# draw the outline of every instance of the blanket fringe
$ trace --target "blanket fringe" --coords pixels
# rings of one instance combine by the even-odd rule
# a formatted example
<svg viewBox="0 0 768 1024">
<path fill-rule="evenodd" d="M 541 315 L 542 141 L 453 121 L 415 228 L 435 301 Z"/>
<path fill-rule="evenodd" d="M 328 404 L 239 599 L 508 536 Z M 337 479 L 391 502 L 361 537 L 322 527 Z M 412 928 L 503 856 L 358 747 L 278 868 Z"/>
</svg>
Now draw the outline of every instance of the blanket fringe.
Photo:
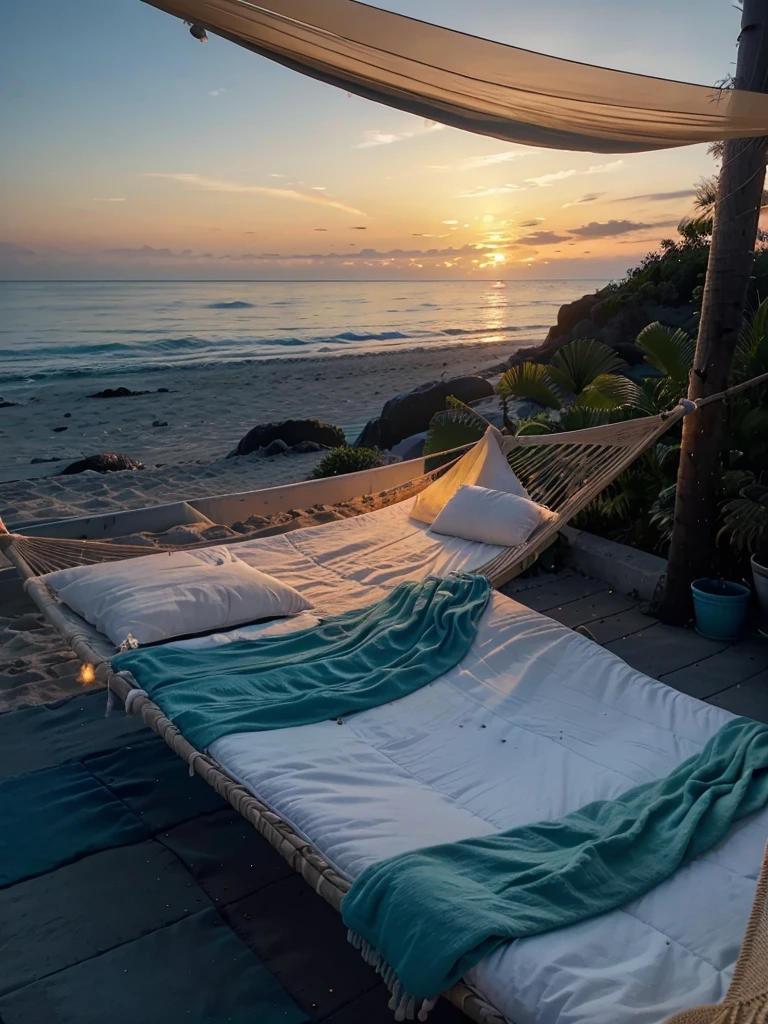
<svg viewBox="0 0 768 1024">
<path fill-rule="evenodd" d="M 360 952 L 362 957 L 381 977 L 391 994 L 388 1006 L 394 1013 L 396 1022 L 417 1020 L 426 1023 L 429 1014 L 436 1004 L 438 999 L 425 999 L 420 1001 L 405 991 L 395 971 L 384 959 L 373 946 L 352 930 L 348 930 L 347 937 L 351 945 Z"/>
</svg>

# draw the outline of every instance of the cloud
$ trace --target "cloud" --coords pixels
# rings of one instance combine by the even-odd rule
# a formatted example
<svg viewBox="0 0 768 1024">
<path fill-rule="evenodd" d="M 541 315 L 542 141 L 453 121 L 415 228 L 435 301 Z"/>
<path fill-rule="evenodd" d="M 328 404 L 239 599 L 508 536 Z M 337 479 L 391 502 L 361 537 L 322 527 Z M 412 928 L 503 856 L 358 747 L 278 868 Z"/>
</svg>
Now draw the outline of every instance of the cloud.
<svg viewBox="0 0 768 1024">
<path fill-rule="evenodd" d="M 519 226 L 524 228 L 535 227 L 546 218 L 541 217 L 537 217 L 526 221 L 521 222 Z"/>
<path fill-rule="evenodd" d="M 616 172 L 625 166 L 625 160 L 621 159 L 604 164 L 593 165 L 585 170 L 568 169 L 536 177 L 525 179 L 526 183 L 538 187 L 549 187 L 556 182 L 568 179 L 577 176 L 588 176 Z"/>
<path fill-rule="evenodd" d="M 606 193 L 602 192 L 597 193 L 592 193 L 585 195 L 580 198 L 567 203 L 563 205 L 563 209 L 586 204 L 593 202 L 603 197 Z"/>
<path fill-rule="evenodd" d="M 577 175 L 579 172 L 574 169 L 568 169 L 539 176 L 525 179 L 526 184 L 536 187 L 551 187 L 555 182 L 565 180 Z"/>
<path fill-rule="evenodd" d="M 545 245 L 558 244 L 568 240 L 568 236 L 560 235 L 553 231 L 536 231 L 517 239 L 517 243 L 521 245 Z"/>
<path fill-rule="evenodd" d="M 19 259 L 24 259 L 30 257 L 35 257 L 38 255 L 35 251 L 22 246 L 16 243 L 6 242 L 0 241 L 0 258 Z"/>
<path fill-rule="evenodd" d="M 184 253 L 179 254 L 174 252 L 168 248 L 155 248 L 148 245 L 145 245 L 138 248 L 117 248 L 104 250 L 104 255 L 141 259 L 152 258 L 170 259 L 185 255 Z M 186 253 L 191 253 L 188 249 Z"/>
<path fill-rule="evenodd" d="M 450 219 L 448 220 L 443 220 L 441 223 L 444 225 L 450 225 L 448 226 L 458 225 L 459 221 L 457 220 Z"/>
<path fill-rule="evenodd" d="M 225 94 L 228 90 L 222 87 L 218 88 L 209 91 L 208 95 L 212 97 L 217 97 Z"/>
<path fill-rule="evenodd" d="M 302 192 L 290 187 L 285 188 L 244 184 L 216 178 L 211 178 L 195 173 L 176 173 L 154 172 L 143 176 L 174 181 L 198 190 L 240 194 L 252 194 L 268 196 L 272 198 L 309 203 L 329 207 L 359 216 L 365 216 L 364 212 L 334 199 L 323 192 L 315 191 Z"/>
<path fill-rule="evenodd" d="M 640 230 L 648 229 L 651 225 L 627 220 L 610 220 L 606 222 L 591 222 L 580 227 L 566 229 L 573 235 L 583 238 L 595 239 L 618 236 Z"/>
<path fill-rule="evenodd" d="M 458 198 L 478 198 L 496 195 L 508 194 L 509 193 L 528 190 L 525 186 L 521 186 L 514 184 L 507 184 L 495 187 L 481 187 L 458 194 Z"/>
<path fill-rule="evenodd" d="M 625 162 L 622 158 L 614 161 L 604 164 L 590 166 L 587 170 L 581 173 L 588 175 L 608 173 L 613 173 L 625 167 Z"/>
<path fill-rule="evenodd" d="M 349 229 L 351 230 L 358 231 L 363 231 L 367 230 L 367 226 L 353 226 Z"/>
<path fill-rule="evenodd" d="M 113 203 L 119 203 L 126 202 L 126 199 L 122 197 L 94 197 L 92 201 L 98 202 Z"/>
<path fill-rule="evenodd" d="M 696 190 L 692 188 L 674 191 L 645 194 L 619 198 L 612 201 L 617 202 L 624 202 L 645 200 L 659 202 L 688 198 L 690 198 L 696 195 Z"/>
<path fill-rule="evenodd" d="M 585 170 L 580 171 L 573 168 L 567 169 L 525 179 L 523 185 L 509 183 L 494 187 L 479 187 L 459 194 L 458 198 L 477 198 L 528 190 L 535 188 L 551 187 L 557 182 L 564 181 L 576 176 L 587 176 L 614 172 L 624 167 L 626 163 L 622 160 L 617 160 L 609 163 L 591 166 Z"/>
<path fill-rule="evenodd" d="M 482 156 L 470 157 L 463 160 L 457 165 L 457 170 L 473 170 L 508 162 L 523 158 L 532 154 L 536 150 L 530 149 L 525 150 L 513 151 L 508 150 Z"/>
<path fill-rule="evenodd" d="M 422 126 L 409 131 L 404 131 L 397 133 L 389 133 L 378 130 L 368 130 L 363 132 L 363 140 L 352 147 L 356 149 L 365 149 L 394 144 L 427 134 L 443 130 L 446 125 L 426 120 Z"/>
</svg>

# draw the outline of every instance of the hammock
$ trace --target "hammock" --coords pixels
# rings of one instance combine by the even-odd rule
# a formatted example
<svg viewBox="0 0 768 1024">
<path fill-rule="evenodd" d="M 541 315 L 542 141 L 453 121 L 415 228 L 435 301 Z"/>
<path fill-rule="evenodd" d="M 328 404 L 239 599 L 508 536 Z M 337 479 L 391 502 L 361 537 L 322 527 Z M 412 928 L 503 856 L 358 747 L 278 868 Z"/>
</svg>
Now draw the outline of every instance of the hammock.
<svg viewBox="0 0 768 1024">
<path fill-rule="evenodd" d="M 153 6 L 193 24 L 193 36 L 205 39 L 205 29 L 296 71 L 355 94 L 446 125 L 511 142 L 565 150 L 610 153 L 648 151 L 727 139 L 761 136 L 768 133 L 768 95 L 688 84 L 611 70 L 544 55 L 465 34 L 349 0 L 266 0 L 261 4 L 239 0 L 143 0 Z"/>
<path fill-rule="evenodd" d="M 192 746 L 149 696 L 109 665 L 115 649 L 52 594 L 38 574 L 45 571 L 49 547 L 58 566 L 148 553 L 144 546 L 25 536 L 6 532 L 0 536 L 1 546 L 27 580 L 26 591 L 82 662 L 93 667 L 94 678 L 107 686 L 111 700 L 119 697 L 128 712 L 137 713 L 189 766 L 191 773 L 199 775 L 223 797 L 338 911 L 350 884 L 285 821 L 234 779 L 211 757 Z M 559 510 L 556 519 L 525 545 L 504 552 L 481 569 L 495 583 L 511 578 L 551 540 L 557 530 L 671 426 L 692 410 L 768 379 L 768 374 L 694 403 L 685 401 L 666 414 L 564 434 L 502 439 L 511 464 L 537 500 L 547 499 Z M 723 1004 L 691 1010 L 675 1019 L 674 1024 L 764 1024 L 768 1010 L 768 855 L 767 851 L 746 935 L 731 986 Z M 479 1024 L 505 1024 L 498 1011 L 461 981 L 444 995 Z M 382 507 L 417 491 L 436 477 L 434 472 L 368 497 Z M 329 485 L 326 479 L 301 486 Z M 359 511 L 367 511 L 362 498 Z"/>
<path fill-rule="evenodd" d="M 502 438 L 502 447 L 512 468 L 533 499 L 557 514 L 539 526 L 525 543 L 506 549 L 493 559 L 474 570 L 487 576 L 495 587 L 500 587 L 529 566 L 554 539 L 561 528 L 579 512 L 673 425 L 696 406 L 692 403 L 682 403 L 667 413 L 560 434 Z M 145 545 L 10 534 L 0 521 L 0 547 L 25 576 L 34 576 L 64 568 L 145 555 L 165 548 L 160 537 L 159 546 L 150 548 Z M 448 467 L 421 475 L 406 484 L 339 505 L 349 514 L 361 514 L 402 501 L 423 489 Z M 289 522 L 282 531 L 312 524 L 314 502 L 309 501 L 299 524 Z M 304 484 L 308 498 L 316 485 L 328 485 L 327 479 Z M 190 547 L 222 542 L 220 538 L 215 541 L 203 541 Z M 247 539 L 249 534 L 239 533 L 236 541 Z M 414 467 L 421 466 L 424 460 L 415 460 Z M 263 533 L 263 526 L 255 534 Z"/>
<path fill-rule="evenodd" d="M 524 543 L 508 549 L 472 571 L 485 574 L 495 588 L 501 587 L 530 566 L 554 540 L 561 529 L 678 421 L 691 412 L 768 381 L 767 373 L 696 401 L 682 399 L 677 406 L 661 414 L 569 432 L 545 435 L 503 437 L 501 443 L 510 465 L 533 500 L 549 508 L 556 515 L 542 523 Z M 156 537 L 154 546 L 27 535 L 9 532 L 0 517 L 0 552 L 6 555 L 26 579 L 61 569 L 146 555 L 158 551 L 208 546 L 222 543 L 221 537 L 187 545 L 165 545 Z M 415 495 L 428 486 L 450 466 L 424 473 L 425 458 L 401 465 L 412 466 L 417 474 L 412 479 L 384 490 L 370 489 L 369 493 L 325 507 L 311 500 L 292 517 L 280 512 L 251 532 L 240 532 L 234 540 L 297 529 L 327 521 L 329 511 L 336 519 L 383 509 Z M 326 493 L 330 480 L 309 481 L 302 486 L 302 493 L 311 498 L 319 487 Z M 374 479 L 392 467 L 384 467 L 365 476 Z M 442 455 L 463 453 L 468 446 Z"/>
</svg>

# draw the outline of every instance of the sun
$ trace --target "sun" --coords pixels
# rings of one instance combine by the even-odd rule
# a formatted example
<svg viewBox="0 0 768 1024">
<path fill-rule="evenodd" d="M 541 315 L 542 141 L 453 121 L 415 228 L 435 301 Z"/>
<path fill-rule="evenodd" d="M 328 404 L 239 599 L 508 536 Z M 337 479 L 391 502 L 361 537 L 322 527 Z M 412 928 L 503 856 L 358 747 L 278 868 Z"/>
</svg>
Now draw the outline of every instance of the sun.
<svg viewBox="0 0 768 1024">
<path fill-rule="evenodd" d="M 505 262 L 505 255 L 499 252 L 495 252 L 492 257 L 494 263 L 500 264 Z"/>
</svg>

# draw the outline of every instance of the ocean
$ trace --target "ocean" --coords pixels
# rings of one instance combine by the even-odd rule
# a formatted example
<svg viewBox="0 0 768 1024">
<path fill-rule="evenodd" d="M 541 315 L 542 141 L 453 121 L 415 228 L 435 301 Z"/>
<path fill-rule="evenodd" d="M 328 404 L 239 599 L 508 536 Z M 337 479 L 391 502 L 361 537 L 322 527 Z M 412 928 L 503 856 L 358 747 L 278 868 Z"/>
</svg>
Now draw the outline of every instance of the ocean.
<svg viewBox="0 0 768 1024">
<path fill-rule="evenodd" d="M 45 380 L 131 372 L 270 359 L 317 356 L 509 340 L 510 350 L 542 341 L 561 304 L 602 286 L 603 281 L 447 282 L 0 282 L 0 386 L 11 391 Z"/>
</svg>

